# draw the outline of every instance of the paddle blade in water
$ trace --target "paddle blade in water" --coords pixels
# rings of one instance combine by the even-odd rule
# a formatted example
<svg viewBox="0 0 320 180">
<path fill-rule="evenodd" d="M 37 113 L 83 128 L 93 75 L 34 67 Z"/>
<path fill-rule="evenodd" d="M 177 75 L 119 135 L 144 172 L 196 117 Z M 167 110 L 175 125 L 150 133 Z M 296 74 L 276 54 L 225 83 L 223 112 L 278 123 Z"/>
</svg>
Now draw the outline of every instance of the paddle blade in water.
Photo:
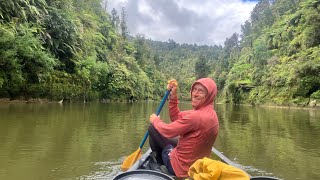
<svg viewBox="0 0 320 180">
<path fill-rule="evenodd" d="M 127 171 L 137 160 L 141 158 L 141 150 L 139 147 L 137 150 L 126 158 L 121 166 L 121 170 L 123 171 Z"/>
</svg>

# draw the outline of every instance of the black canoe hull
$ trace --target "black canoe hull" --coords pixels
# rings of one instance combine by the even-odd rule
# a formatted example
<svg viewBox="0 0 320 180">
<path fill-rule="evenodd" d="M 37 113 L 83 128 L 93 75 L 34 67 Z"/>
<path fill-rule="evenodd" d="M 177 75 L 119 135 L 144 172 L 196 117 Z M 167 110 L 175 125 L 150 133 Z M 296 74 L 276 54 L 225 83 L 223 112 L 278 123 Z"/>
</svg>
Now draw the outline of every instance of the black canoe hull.
<svg viewBox="0 0 320 180">
<path fill-rule="evenodd" d="M 151 171 L 150 172 L 159 174 L 159 172 L 161 176 L 167 176 L 168 178 L 168 174 L 163 173 L 160 168 L 159 168 L 161 164 L 157 164 L 157 163 L 153 161 L 150 155 L 152 151 L 150 148 L 149 148 L 147 152 L 143 154 L 141 158 L 130 168 L 125 172 L 117 176 L 114 180 L 117 180 L 119 176 L 124 176 L 126 173 L 131 175 L 132 174 L 140 174 L 141 172 L 144 173 L 147 171 Z M 235 167 L 239 167 L 239 165 L 229 159 L 225 156 L 219 151 L 213 147 L 212 150 L 212 151 L 214 154 L 216 156 L 223 162 L 227 164 Z M 278 178 L 265 176 L 257 176 L 253 177 L 249 175 L 250 176 L 250 180 L 279 180 Z M 173 179 L 175 179 L 177 178 L 173 176 L 169 176 Z"/>
</svg>

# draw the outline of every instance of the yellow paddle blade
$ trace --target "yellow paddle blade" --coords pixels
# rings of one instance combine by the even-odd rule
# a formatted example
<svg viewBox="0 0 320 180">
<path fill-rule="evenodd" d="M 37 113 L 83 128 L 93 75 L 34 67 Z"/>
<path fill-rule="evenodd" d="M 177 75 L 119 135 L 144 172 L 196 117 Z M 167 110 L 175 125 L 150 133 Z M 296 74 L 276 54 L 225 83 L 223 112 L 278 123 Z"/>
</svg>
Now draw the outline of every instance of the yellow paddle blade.
<svg viewBox="0 0 320 180">
<path fill-rule="evenodd" d="M 141 158 L 141 150 L 139 147 L 137 150 L 126 158 L 121 166 L 121 170 L 123 171 L 127 171 L 137 160 Z"/>
</svg>

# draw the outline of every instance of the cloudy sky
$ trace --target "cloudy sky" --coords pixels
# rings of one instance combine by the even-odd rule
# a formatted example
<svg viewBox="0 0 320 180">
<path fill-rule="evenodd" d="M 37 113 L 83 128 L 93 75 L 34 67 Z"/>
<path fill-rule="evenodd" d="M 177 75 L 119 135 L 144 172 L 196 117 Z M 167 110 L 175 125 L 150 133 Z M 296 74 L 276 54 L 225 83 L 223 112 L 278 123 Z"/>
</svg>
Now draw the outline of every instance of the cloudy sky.
<svg viewBox="0 0 320 180">
<path fill-rule="evenodd" d="M 113 7 L 117 10 L 120 16 L 121 7 L 125 7 L 128 17 L 127 22 L 130 35 L 143 34 L 149 39 L 161 41 L 168 41 L 169 38 L 179 43 L 183 43 L 203 45 L 223 45 L 226 38 L 231 36 L 235 32 L 240 33 L 241 25 L 250 18 L 250 13 L 256 4 L 258 0 L 108 0 L 108 9 L 110 13 Z"/>
</svg>

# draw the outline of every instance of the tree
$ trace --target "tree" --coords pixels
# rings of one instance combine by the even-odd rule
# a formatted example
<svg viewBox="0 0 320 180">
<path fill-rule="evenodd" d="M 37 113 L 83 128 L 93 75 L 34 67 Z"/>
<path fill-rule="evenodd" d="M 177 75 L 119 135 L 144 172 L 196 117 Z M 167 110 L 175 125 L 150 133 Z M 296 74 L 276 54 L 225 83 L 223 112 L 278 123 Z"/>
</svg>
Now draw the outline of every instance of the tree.
<svg viewBox="0 0 320 180">
<path fill-rule="evenodd" d="M 0 1 L 0 19 L 2 19 L 6 22 L 10 22 L 13 18 L 21 22 L 40 22 L 44 16 L 45 15 L 47 14 L 47 4 L 45 0 L 34 0 L 30 1 L 30 0 L 9 1 L 5 0 L 6 1 Z"/>
<path fill-rule="evenodd" d="M 210 69 L 208 65 L 208 60 L 206 56 L 202 55 L 199 56 L 201 57 L 199 57 L 197 62 L 195 63 L 195 67 L 196 79 L 198 79 L 203 78 L 208 76 Z"/>
<path fill-rule="evenodd" d="M 234 33 L 230 38 L 226 38 L 226 41 L 224 43 L 224 60 L 227 64 L 226 63 L 226 68 L 231 69 L 234 63 L 238 58 L 240 50 L 239 35 L 236 33 Z"/>
<path fill-rule="evenodd" d="M 244 47 L 252 47 L 252 25 L 251 25 L 250 21 L 246 20 L 248 21 L 245 21 L 244 25 L 241 25 L 241 32 L 242 34 L 240 35 L 241 41 L 241 45 L 242 49 Z"/>
<path fill-rule="evenodd" d="M 275 18 L 272 12 L 271 5 L 269 1 L 270 0 L 260 0 L 256 6 L 254 8 L 251 13 L 250 19 L 253 26 L 252 25 L 253 31 L 253 36 L 256 38 L 261 35 L 262 31 L 265 27 L 269 27 L 274 23 L 275 19 Z"/>
<path fill-rule="evenodd" d="M 160 56 L 160 55 L 161 54 L 158 53 L 154 54 L 154 61 L 156 66 L 160 66 L 159 65 L 163 60 Z"/>
<path fill-rule="evenodd" d="M 121 14 L 121 20 L 120 24 L 121 32 L 122 37 L 126 39 L 126 38 L 128 35 L 127 19 L 127 14 L 125 10 L 125 7 L 122 7 Z"/>
<path fill-rule="evenodd" d="M 281 16 L 288 12 L 289 10 L 289 13 L 294 12 L 297 10 L 299 2 L 297 2 L 301 0 L 277 0 L 276 2 L 275 0 L 274 7 L 274 12 L 278 15 L 276 16 Z"/>
<path fill-rule="evenodd" d="M 111 12 L 111 24 L 114 29 L 118 30 L 118 28 L 120 21 L 119 17 L 115 8 L 113 8 Z"/>
<path fill-rule="evenodd" d="M 134 45 L 136 49 L 135 58 L 138 63 L 141 67 L 145 67 L 147 63 L 147 56 L 151 55 L 150 54 L 150 49 L 146 43 L 146 41 L 144 35 L 139 34 L 141 35 L 136 35 L 135 42 L 134 40 Z"/>
<path fill-rule="evenodd" d="M 102 2 L 101 2 L 103 7 L 105 11 L 107 11 L 108 5 L 108 0 L 102 0 Z"/>
<path fill-rule="evenodd" d="M 26 24 L 20 24 L 18 27 L 16 24 L 4 25 L 0 24 L 0 91 L 2 95 L 6 93 L 8 97 L 13 98 L 23 95 L 26 97 L 37 94 L 45 93 L 45 89 L 41 88 L 41 83 L 45 82 L 50 76 L 50 74 L 57 63 L 55 59 L 51 55 L 51 54 L 44 50 L 42 46 L 42 42 L 39 37 L 33 35 L 35 29 Z"/>
<path fill-rule="evenodd" d="M 236 33 L 234 33 L 230 38 L 226 38 L 226 39 L 224 43 L 225 47 L 224 48 L 227 53 L 227 55 L 231 55 L 230 54 L 233 48 L 234 49 L 238 49 L 239 47 L 239 35 Z"/>
<path fill-rule="evenodd" d="M 67 14 L 56 8 L 53 7 L 49 9 L 49 15 L 44 19 L 45 34 L 49 34 L 48 38 L 44 39 L 46 43 L 44 46 L 52 51 L 55 56 L 63 63 L 61 68 L 69 72 L 75 72 L 75 68 L 76 64 L 71 58 L 74 57 L 75 53 L 79 47 L 79 32 L 77 27 L 73 21 L 72 17 Z"/>
</svg>

